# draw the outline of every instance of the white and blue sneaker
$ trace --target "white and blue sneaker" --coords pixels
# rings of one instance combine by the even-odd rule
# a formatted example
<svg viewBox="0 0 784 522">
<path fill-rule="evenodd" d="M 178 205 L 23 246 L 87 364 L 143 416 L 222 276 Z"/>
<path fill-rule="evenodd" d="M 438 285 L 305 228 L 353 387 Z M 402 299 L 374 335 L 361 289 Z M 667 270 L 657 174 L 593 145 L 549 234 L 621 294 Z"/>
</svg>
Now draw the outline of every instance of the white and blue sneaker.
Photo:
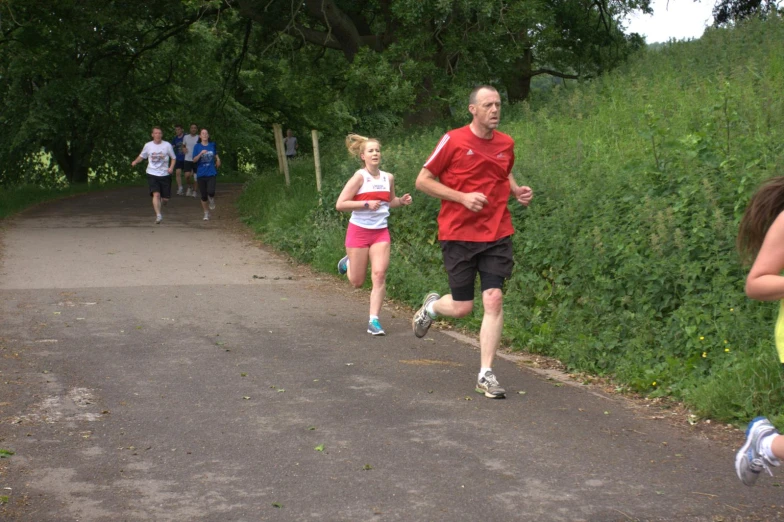
<svg viewBox="0 0 784 522">
<path fill-rule="evenodd" d="M 337 269 L 339 274 L 341 275 L 345 275 L 348 271 L 348 263 L 349 259 L 347 255 L 340 259 L 340 260 L 337 265 Z"/>
<path fill-rule="evenodd" d="M 367 332 L 375 336 L 384 336 L 385 332 L 380 324 L 379 320 L 376 318 L 373 319 L 368 322 L 368 328 Z"/>
<path fill-rule="evenodd" d="M 756 482 L 760 474 L 763 469 L 773 476 L 769 466 L 779 466 L 781 462 L 777 459 L 771 459 L 764 455 L 760 450 L 760 444 L 761 440 L 770 435 L 778 434 L 778 432 L 766 417 L 757 417 L 750 422 L 746 431 L 746 441 L 737 454 L 735 464 L 736 472 L 741 481 L 748 486 L 753 486 Z"/>
</svg>

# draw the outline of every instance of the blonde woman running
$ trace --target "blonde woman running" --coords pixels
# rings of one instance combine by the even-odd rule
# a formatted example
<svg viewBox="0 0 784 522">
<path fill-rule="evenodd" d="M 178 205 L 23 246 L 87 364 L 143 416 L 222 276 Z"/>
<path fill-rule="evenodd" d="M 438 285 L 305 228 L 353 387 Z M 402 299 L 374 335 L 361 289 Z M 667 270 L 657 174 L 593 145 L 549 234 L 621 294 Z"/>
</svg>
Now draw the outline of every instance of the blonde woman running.
<svg viewBox="0 0 784 522">
<path fill-rule="evenodd" d="M 338 270 L 340 274 L 348 274 L 348 279 L 354 287 L 359 288 L 364 284 L 369 261 L 371 266 L 372 289 L 370 299 L 368 332 L 374 336 L 386 335 L 379 321 L 379 315 L 386 292 L 385 287 L 386 272 L 389 265 L 391 240 L 387 225 L 390 208 L 410 205 L 413 200 L 408 192 L 401 197 L 395 197 L 394 179 L 393 175 L 380 170 L 381 153 L 379 140 L 351 134 L 346 137 L 346 145 L 349 152 L 363 163 L 363 168 L 357 170 L 345 185 L 336 203 L 336 210 L 343 212 L 352 212 L 346 235 L 345 243 L 347 255 L 338 262 Z"/>
</svg>

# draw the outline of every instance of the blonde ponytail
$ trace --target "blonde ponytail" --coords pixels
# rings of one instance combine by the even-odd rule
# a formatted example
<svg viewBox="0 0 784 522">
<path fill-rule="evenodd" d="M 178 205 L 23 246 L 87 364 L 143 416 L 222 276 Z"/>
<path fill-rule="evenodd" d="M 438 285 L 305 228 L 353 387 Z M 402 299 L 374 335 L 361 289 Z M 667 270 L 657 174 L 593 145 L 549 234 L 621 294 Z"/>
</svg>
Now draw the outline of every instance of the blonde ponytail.
<svg viewBox="0 0 784 522">
<path fill-rule="evenodd" d="M 359 159 L 361 155 L 364 151 L 365 146 L 368 141 L 372 141 L 381 144 L 378 140 L 371 138 L 352 133 L 347 136 L 345 141 L 348 152 L 353 156 Z"/>
</svg>

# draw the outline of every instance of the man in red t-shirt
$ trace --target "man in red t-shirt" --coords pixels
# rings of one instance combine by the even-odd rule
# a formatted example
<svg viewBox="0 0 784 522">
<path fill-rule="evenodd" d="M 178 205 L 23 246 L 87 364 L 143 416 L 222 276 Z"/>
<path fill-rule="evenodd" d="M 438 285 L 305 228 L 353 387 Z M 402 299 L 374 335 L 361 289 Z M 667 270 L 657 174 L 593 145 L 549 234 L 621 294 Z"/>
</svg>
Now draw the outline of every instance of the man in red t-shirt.
<svg viewBox="0 0 784 522">
<path fill-rule="evenodd" d="M 480 276 L 484 313 L 480 334 L 481 367 L 476 388 L 490 398 L 504 398 L 505 393 L 492 371 L 492 365 L 503 331 L 503 284 L 511 275 L 514 264 L 511 237 L 514 231 L 507 203 L 511 193 L 521 205 L 528 206 L 533 196 L 531 188 L 517 184 L 511 171 L 514 164 L 514 142 L 511 137 L 496 130 L 500 119 L 501 101 L 498 91 L 489 85 L 474 88 L 469 98 L 469 110 L 473 118 L 470 125 L 448 132 L 441 140 L 420 172 L 416 181 L 416 189 L 442 201 L 438 218 L 439 236 L 451 294 L 442 296 L 430 292 L 411 322 L 416 337 L 424 337 L 436 316 L 463 317 L 472 312 L 477 271 Z"/>
</svg>

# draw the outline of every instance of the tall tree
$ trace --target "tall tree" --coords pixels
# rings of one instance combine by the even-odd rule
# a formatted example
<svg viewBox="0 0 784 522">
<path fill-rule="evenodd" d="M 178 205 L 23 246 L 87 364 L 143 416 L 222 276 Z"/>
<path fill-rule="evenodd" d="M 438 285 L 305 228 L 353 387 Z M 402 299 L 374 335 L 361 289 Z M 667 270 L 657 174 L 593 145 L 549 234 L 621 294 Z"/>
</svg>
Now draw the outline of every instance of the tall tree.
<svg viewBox="0 0 784 522">
<path fill-rule="evenodd" d="M 36 0 L 18 1 L 6 0 L 0 6 L 4 10 L 0 38 L 0 97 L 2 101 L 0 138 L 9 145 L 0 154 L 5 161 L 0 161 L 0 180 L 11 181 L 20 160 L 31 166 L 40 165 L 40 160 L 50 157 L 52 164 L 43 168 L 58 167 L 69 182 L 85 182 L 91 170 L 98 173 L 115 167 L 129 155 L 128 124 L 144 119 L 153 123 L 172 100 L 172 83 L 177 76 L 186 74 L 182 51 L 175 39 L 187 37 L 187 29 L 210 9 L 188 9 L 180 2 L 76 0 Z"/>
<path fill-rule="evenodd" d="M 525 99 L 530 91 L 530 79 L 542 73 L 568 78 L 579 78 L 594 75 L 617 64 L 642 41 L 639 37 L 624 35 L 619 20 L 633 9 L 650 12 L 649 0 L 370 0 L 297 0 L 270 2 L 263 0 L 237 0 L 236 4 L 242 14 L 268 27 L 271 31 L 297 39 L 304 45 L 340 52 L 349 64 L 354 64 L 364 51 L 379 54 L 404 76 L 418 86 L 417 111 L 435 103 L 443 106 L 455 84 L 465 87 L 477 82 L 494 81 L 504 87 L 512 100 Z"/>
<path fill-rule="evenodd" d="M 713 8 L 714 25 L 717 26 L 725 25 L 754 16 L 767 16 L 771 14 L 776 14 L 780 11 L 776 0 L 718 0 Z"/>
</svg>

